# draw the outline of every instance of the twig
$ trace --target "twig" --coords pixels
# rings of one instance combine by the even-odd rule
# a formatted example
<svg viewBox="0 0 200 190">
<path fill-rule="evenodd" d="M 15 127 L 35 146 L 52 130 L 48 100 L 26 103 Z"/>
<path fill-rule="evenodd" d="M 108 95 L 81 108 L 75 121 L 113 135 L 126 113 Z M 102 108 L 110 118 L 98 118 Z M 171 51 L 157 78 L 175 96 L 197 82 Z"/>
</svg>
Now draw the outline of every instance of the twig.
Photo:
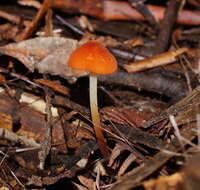
<svg viewBox="0 0 200 190">
<path fill-rule="evenodd" d="M 20 17 L 6 13 L 5 11 L 0 10 L 0 17 L 6 19 L 11 22 L 16 23 L 14 24 L 19 24 L 21 20 L 20 21 Z"/>
<path fill-rule="evenodd" d="M 40 147 L 40 144 L 39 144 L 32 139 L 31 138 L 27 138 L 23 136 L 20 136 L 16 134 L 15 133 L 2 128 L 0 128 L 0 138 L 4 138 L 13 142 L 18 143 L 20 142 L 22 144 L 29 147 Z"/>
<path fill-rule="evenodd" d="M 37 13 L 35 17 L 30 24 L 26 27 L 24 31 L 20 36 L 18 39 L 20 41 L 28 39 L 32 34 L 33 31 L 36 27 L 39 21 L 43 16 L 46 12 L 47 10 L 51 5 L 51 0 L 44 0 L 43 4 L 42 5 Z"/>
<path fill-rule="evenodd" d="M 174 98 L 176 101 L 186 95 L 187 91 L 185 82 L 181 79 L 178 79 L 174 80 L 174 77 L 170 76 L 166 73 L 155 72 L 151 72 L 151 76 L 143 72 L 135 73 L 131 75 L 123 71 L 118 70 L 118 72 L 112 75 L 106 76 L 99 76 L 99 81 L 102 82 L 109 84 L 116 84 L 124 86 L 128 86 L 133 88 L 137 90 L 144 90 L 152 92 L 155 92 L 159 94 L 164 94 L 165 96 Z"/>
<path fill-rule="evenodd" d="M 151 119 L 143 124 L 142 128 L 147 128 L 165 119 L 168 119 L 169 115 L 175 115 L 179 114 L 179 117 L 182 114 L 187 111 L 188 110 L 194 110 L 194 106 L 195 107 L 197 102 L 199 102 L 200 88 L 200 86 L 198 86 L 187 96 L 175 104 L 173 105 L 163 112 L 157 117 Z M 184 119 L 180 117 L 181 120 L 183 120 Z M 184 122 L 185 121 L 178 121 L 180 122 Z M 185 124 L 186 123 L 182 123 L 180 124 Z M 193 112 L 194 114 L 196 113 L 194 112 Z M 188 117 L 187 120 L 189 119 Z M 181 123 L 177 123 L 179 124 Z"/>
<path fill-rule="evenodd" d="M 169 115 L 169 119 L 174 129 L 174 133 L 179 141 L 179 142 L 183 149 L 184 151 L 183 141 L 184 141 L 188 144 L 194 147 L 195 147 L 195 144 L 194 144 L 182 136 L 181 137 L 180 131 L 178 127 L 177 123 L 174 116 L 173 115 Z"/>
<path fill-rule="evenodd" d="M 131 7 L 129 3 L 124 1 L 116 1 L 112 0 L 100 1 L 95 0 L 91 1 L 90 6 L 88 6 L 87 0 L 74 1 L 68 0 L 57 0 L 52 3 L 53 8 L 60 9 L 64 11 L 65 12 L 70 12 L 86 14 L 92 16 L 100 18 L 104 20 L 128 20 L 132 19 L 134 20 L 143 21 L 144 17 L 135 9 Z M 199 25 L 200 23 L 200 16 L 199 11 L 196 11 L 184 10 L 179 13 L 177 20 L 178 23 L 190 25 Z M 150 11 L 158 21 L 162 19 L 165 9 L 164 7 L 155 6 L 151 5 L 147 5 L 147 6 Z"/>
<path fill-rule="evenodd" d="M 186 48 L 180 48 L 178 49 L 173 51 L 169 51 L 158 55 L 153 56 L 144 60 L 138 61 L 125 65 L 124 68 L 130 73 L 146 70 L 152 68 L 158 67 L 159 66 L 163 66 L 167 64 L 169 64 L 175 61 L 177 56 L 182 54 L 188 51 L 188 49 Z"/>
<path fill-rule="evenodd" d="M 51 148 L 52 134 L 52 120 L 51 103 L 51 98 L 50 93 L 51 93 L 47 86 L 43 89 L 45 90 L 46 98 L 46 114 L 47 112 L 46 119 L 46 129 L 43 140 L 42 139 L 41 145 L 41 149 L 38 153 L 38 155 L 40 162 L 39 167 L 40 169 L 44 169 L 44 166 L 46 158 L 49 153 Z"/>
<path fill-rule="evenodd" d="M 145 0 L 129 0 L 130 4 L 131 2 L 132 7 L 136 8 L 144 17 L 151 25 L 152 26 L 157 30 L 159 29 L 158 23 L 157 22 L 154 16 L 150 11 L 148 8 L 148 7 L 145 6 L 144 3 Z"/>
<path fill-rule="evenodd" d="M 70 23 L 68 22 L 58 15 L 56 15 L 56 17 L 61 23 L 69 28 L 74 32 L 75 32 L 80 35 L 84 35 L 84 32 L 80 29 L 79 29 Z"/>
<path fill-rule="evenodd" d="M 178 140 L 181 146 L 183 151 L 185 151 L 184 148 L 182 140 L 182 135 L 181 137 L 180 132 L 178 128 L 177 124 L 173 115 L 169 115 L 169 119 L 173 128 L 174 128 L 174 133 Z"/>
<path fill-rule="evenodd" d="M 134 170 L 130 172 L 126 175 L 118 179 L 118 181 L 114 184 L 110 190 L 125 190 L 132 189 L 135 187 L 139 186 L 142 182 L 142 180 L 151 174 L 159 168 L 175 155 L 162 152 L 157 153 L 154 157 L 146 161 L 146 163 L 145 163 Z M 181 137 L 182 135 L 185 139 L 192 140 L 196 135 L 191 129 L 196 127 L 194 123 L 193 125 L 189 126 L 189 125 L 184 127 L 180 132 L 181 132 Z M 176 152 L 180 151 L 181 147 L 177 144 L 177 138 L 174 138 L 171 143 L 165 147 L 163 148 L 165 149 L 172 152 Z M 183 142 L 183 145 L 188 144 L 185 142 Z"/>
<path fill-rule="evenodd" d="M 179 7 L 180 5 L 180 0 L 170 0 L 169 4 L 166 10 L 165 9 L 165 14 L 160 26 L 160 31 L 158 37 L 156 41 L 155 50 L 155 54 L 163 53 L 164 52 L 168 49 L 168 45 L 170 41 L 171 36 L 173 27 L 177 19 Z"/>
</svg>

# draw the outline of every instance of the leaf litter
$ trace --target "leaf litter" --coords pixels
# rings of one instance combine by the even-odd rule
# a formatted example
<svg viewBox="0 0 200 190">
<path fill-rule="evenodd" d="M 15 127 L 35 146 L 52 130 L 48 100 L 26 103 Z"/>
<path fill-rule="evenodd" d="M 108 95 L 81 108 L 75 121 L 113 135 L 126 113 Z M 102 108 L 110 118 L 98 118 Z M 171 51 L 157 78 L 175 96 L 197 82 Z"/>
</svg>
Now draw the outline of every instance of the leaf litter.
<svg viewBox="0 0 200 190">
<path fill-rule="evenodd" d="M 87 75 L 87 72 L 81 71 L 73 70 L 67 66 L 67 61 L 71 53 L 75 50 L 78 45 L 78 40 L 69 39 L 61 37 L 40 37 L 36 38 L 23 41 L 16 43 L 11 43 L 0 48 L 0 53 L 13 57 L 17 59 L 22 63 L 32 72 L 37 69 L 40 73 L 44 73 L 54 75 L 58 75 L 68 79 L 73 77 L 77 78 L 81 76 Z"/>
<path fill-rule="evenodd" d="M 88 4 L 83 0 L 81 4 L 69 1 L 55 1 L 51 4 L 49 0 L 45 0 L 41 6 L 36 6 L 39 10 L 32 21 L 23 19 L 20 14 L 12 13 L 7 13 L 7 9 L 0 13 L 0 17 L 6 19 L 9 23 L 2 24 L 0 32 L 3 39 L 15 41 L 21 39 L 18 43 L 8 43 L 4 41 L 4 45 L 0 47 L 0 54 L 7 55 L 8 65 L 3 57 L 0 69 L 1 74 L 0 115 L 1 128 L 0 132 L 1 156 L 0 184 L 14 189 L 54 187 L 59 188 L 63 180 L 72 186 L 69 188 L 85 189 L 110 189 L 117 190 L 149 188 L 157 189 L 161 186 L 167 190 L 174 189 L 179 189 L 178 184 L 185 190 L 189 190 L 196 185 L 194 178 L 199 180 L 199 175 L 189 160 L 196 157 L 198 150 L 197 138 L 198 134 L 199 90 L 198 68 L 199 58 L 198 53 L 194 53 L 199 45 L 195 44 L 198 38 L 191 38 L 192 34 L 199 34 L 195 24 L 199 22 L 198 11 L 182 10 L 178 1 L 170 1 L 164 8 L 164 2 L 159 8 L 157 5 L 133 4 L 131 0 L 127 2 L 113 1 L 106 1 L 99 4 L 92 2 Z M 95 38 L 108 47 L 118 59 L 120 68 L 118 72 L 111 76 L 100 77 L 99 95 L 102 124 L 111 154 L 110 158 L 103 158 L 98 149 L 93 132 L 87 96 L 88 87 L 84 81 L 87 77 L 87 72 L 71 70 L 67 65 L 68 56 L 81 44 Z M 71 6 L 72 20 L 66 18 L 63 23 L 68 38 L 51 36 L 54 25 L 52 14 L 48 14 L 56 8 L 68 13 Z M 49 145 L 45 145 L 49 151 L 44 160 L 44 168 L 39 167 L 39 154 L 47 126 L 52 126 L 52 140 Z M 47 11 L 46 24 L 50 26 L 48 31 L 42 31 L 46 37 L 35 37 L 24 41 L 37 30 L 42 17 Z M 127 16 L 139 22 L 131 22 L 117 21 L 119 27 L 114 27 L 116 22 L 104 22 L 99 19 L 127 19 Z M 9 61 L 10 57 L 15 58 L 28 69 L 28 74 L 18 73 L 18 65 L 15 60 Z M 176 16 L 183 27 L 178 31 L 179 35 L 172 35 Z M 160 11 L 166 11 L 159 31 L 159 23 L 153 24 L 157 19 L 161 19 L 161 15 L 155 14 Z M 36 1 L 27 2 L 19 1 L 18 3 L 28 7 L 38 5 Z M 131 35 L 123 33 L 123 29 L 128 30 L 127 24 L 132 27 L 130 31 Z M 127 11 L 126 15 L 121 15 L 122 9 L 119 5 L 123 5 Z M 151 18 L 146 19 L 147 23 L 140 22 L 150 13 Z M 137 71 L 135 69 L 135 63 L 142 63 Z M 184 24 L 188 24 L 189 32 L 184 29 Z M 87 14 L 99 18 L 95 19 L 86 16 Z M 182 13 L 188 13 L 183 21 Z M 179 163 L 186 166 L 182 171 Z M 186 2 L 192 6 L 194 1 Z M 138 10 L 142 14 L 137 18 Z M 156 180 L 148 180 L 158 176 Z M 191 16 L 196 19 L 190 19 L 187 15 Z M 173 37 L 172 43 L 168 40 Z M 169 176 L 159 177 L 164 174 Z M 187 34 L 191 34 L 190 38 Z"/>
</svg>

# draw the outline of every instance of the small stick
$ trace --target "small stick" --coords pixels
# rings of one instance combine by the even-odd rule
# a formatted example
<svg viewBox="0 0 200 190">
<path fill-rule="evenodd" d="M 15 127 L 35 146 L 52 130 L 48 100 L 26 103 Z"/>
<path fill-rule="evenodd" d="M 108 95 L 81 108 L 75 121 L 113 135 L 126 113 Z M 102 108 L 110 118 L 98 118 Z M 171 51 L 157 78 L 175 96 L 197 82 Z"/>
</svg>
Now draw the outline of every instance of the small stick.
<svg viewBox="0 0 200 190">
<path fill-rule="evenodd" d="M 168 52 L 153 56 L 144 60 L 134 62 L 123 66 L 126 71 L 130 73 L 137 72 L 160 66 L 162 66 L 173 62 L 176 61 L 176 57 L 181 54 L 182 54 L 189 50 L 186 48 L 180 48 L 174 51 L 168 51 Z"/>
<path fill-rule="evenodd" d="M 152 26 L 157 30 L 159 29 L 158 23 L 157 22 L 154 16 L 151 12 L 148 7 L 144 5 L 144 0 L 129 0 L 130 4 L 131 2 L 132 7 L 136 8 L 144 17 L 151 25 Z"/>
<path fill-rule="evenodd" d="M 166 10 L 165 9 L 165 14 L 160 26 L 160 31 L 158 37 L 156 41 L 155 50 L 155 54 L 157 54 L 165 52 L 168 48 L 168 44 L 169 44 L 172 32 L 172 30 L 177 19 L 180 5 L 181 5 L 180 0 L 170 0 L 169 4 Z"/>
</svg>

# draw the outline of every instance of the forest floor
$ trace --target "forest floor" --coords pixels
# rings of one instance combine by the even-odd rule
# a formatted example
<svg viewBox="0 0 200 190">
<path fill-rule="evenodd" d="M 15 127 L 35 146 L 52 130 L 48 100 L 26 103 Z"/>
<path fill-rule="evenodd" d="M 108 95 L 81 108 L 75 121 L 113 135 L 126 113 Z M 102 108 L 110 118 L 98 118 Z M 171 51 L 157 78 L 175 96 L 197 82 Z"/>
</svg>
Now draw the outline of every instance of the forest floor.
<svg viewBox="0 0 200 190">
<path fill-rule="evenodd" d="M 200 52 L 200 0 L 169 0 L 165 1 L 141 0 L 99 0 L 74 0 L 14 0 L 10 1 L 2 0 L 0 5 L 0 153 L 0 190 L 44 189 L 51 190 L 68 188 L 82 190 L 126 190 L 130 189 L 139 190 L 199 190 L 200 184 Z M 80 64 L 82 69 L 72 68 L 72 55 L 75 55 L 75 63 Z M 97 93 L 95 83 L 90 82 L 97 77 Z M 99 68 L 91 68 L 96 64 L 100 64 Z M 98 105 L 94 100 L 98 96 Z"/>
</svg>

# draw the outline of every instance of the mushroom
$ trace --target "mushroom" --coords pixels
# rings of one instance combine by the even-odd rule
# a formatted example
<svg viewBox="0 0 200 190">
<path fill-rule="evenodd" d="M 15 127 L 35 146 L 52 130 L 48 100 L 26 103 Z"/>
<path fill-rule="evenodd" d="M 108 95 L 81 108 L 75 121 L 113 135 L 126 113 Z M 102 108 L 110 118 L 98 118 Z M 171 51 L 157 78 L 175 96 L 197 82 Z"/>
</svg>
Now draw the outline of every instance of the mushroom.
<svg viewBox="0 0 200 190">
<path fill-rule="evenodd" d="M 117 62 L 115 58 L 108 50 L 104 45 L 99 42 L 93 40 L 84 44 L 78 48 L 71 54 L 69 59 L 68 64 L 71 68 L 79 70 L 89 71 L 89 85 L 90 103 L 91 115 L 95 133 L 98 144 L 101 152 L 104 157 L 107 157 L 109 154 L 105 139 L 102 131 L 100 118 L 98 110 L 97 95 L 97 74 L 109 74 L 114 73 L 117 69 Z"/>
</svg>

